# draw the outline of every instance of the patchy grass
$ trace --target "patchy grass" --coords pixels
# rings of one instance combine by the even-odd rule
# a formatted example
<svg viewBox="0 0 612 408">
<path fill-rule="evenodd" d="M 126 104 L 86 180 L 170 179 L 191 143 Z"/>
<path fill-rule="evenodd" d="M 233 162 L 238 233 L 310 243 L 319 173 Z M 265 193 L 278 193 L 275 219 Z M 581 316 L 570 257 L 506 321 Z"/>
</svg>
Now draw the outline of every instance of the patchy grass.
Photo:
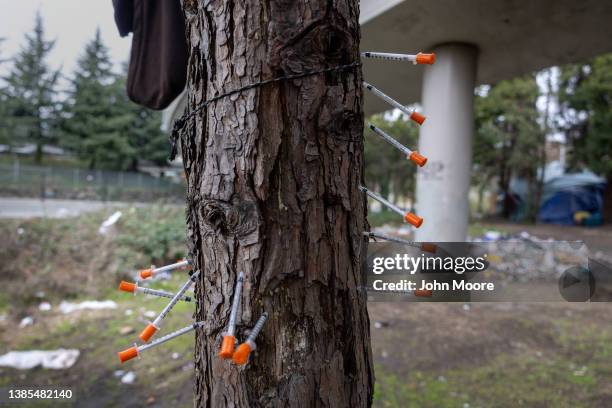
<svg viewBox="0 0 612 408">
<path fill-rule="evenodd" d="M 403 220 L 399 215 L 394 212 L 390 211 L 381 211 L 376 213 L 372 212 L 369 212 L 367 218 L 369 223 L 371 227 L 380 227 L 384 225 L 388 225 L 399 226 L 403 224 Z"/>
<path fill-rule="evenodd" d="M 193 357 L 194 335 L 185 335 L 143 353 L 141 358 L 120 364 L 116 353 L 138 342 L 137 335 L 148 324 L 143 312 L 150 311 L 160 312 L 167 300 L 117 292 L 115 281 L 111 280 L 107 283 L 113 287 L 118 296 L 114 296 L 119 305 L 117 309 L 94 311 L 80 311 L 67 315 L 62 315 L 55 311 L 35 313 L 35 325 L 17 331 L 6 325 L 0 326 L 0 353 L 15 350 L 74 348 L 81 350 L 81 354 L 75 366 L 67 370 L 56 370 L 36 369 L 23 371 L 7 368 L 0 368 L 0 385 L 29 384 L 41 384 L 70 387 L 77 397 L 77 406 L 143 406 L 147 400 L 158 406 L 191 406 L 192 400 Z M 184 327 L 192 321 L 194 305 L 180 301 L 164 321 L 163 329 L 165 333 Z M 130 385 L 122 384 L 120 375 L 113 374 L 118 370 L 133 371 L 136 375 L 136 382 Z M 163 284 L 173 291 L 184 281 L 185 273 L 179 273 Z M 131 328 L 132 332 L 128 334 L 121 334 L 125 328 Z M 161 287 L 155 283 L 153 287 Z"/>
<path fill-rule="evenodd" d="M 92 297 L 99 297 L 105 294 L 106 284 L 111 280 L 129 276 L 139 267 L 147 267 L 152 261 L 158 265 L 172 262 L 186 255 L 184 211 L 180 208 L 159 205 L 146 208 L 122 209 L 123 214 L 116 225 L 105 236 L 98 233 L 99 226 L 114 210 L 109 210 L 83 215 L 77 218 L 59 220 L 55 219 L 12 220 L 0 221 L 0 283 L 7 289 L 5 293 L 10 293 L 10 302 L 5 295 L 0 296 L 0 311 L 7 309 L 9 313 L 17 313 L 41 301 L 40 291 L 47 300 L 58 300 L 86 295 Z"/>
<path fill-rule="evenodd" d="M 468 235 L 471 237 L 480 237 L 484 235 L 488 231 L 496 231 L 504 235 L 505 235 L 509 232 L 505 229 L 500 227 L 495 227 L 488 225 L 484 225 L 478 222 L 476 222 L 469 225 L 468 230 Z"/>
<path fill-rule="evenodd" d="M 612 363 L 612 329 L 603 323 L 601 314 L 590 321 L 584 312 L 579 316 L 568 315 L 560 318 L 554 308 L 543 309 L 535 305 L 531 313 L 537 316 L 530 325 L 517 328 L 519 332 L 526 332 L 512 337 L 515 347 L 500 348 L 489 358 L 482 358 L 485 350 L 478 356 L 459 336 L 456 341 L 462 354 L 472 355 L 472 359 L 458 365 L 448 361 L 431 368 L 411 361 L 411 355 L 397 354 L 404 371 L 408 370 L 408 374 L 400 375 L 393 372 L 388 364 L 376 364 L 375 407 L 556 407 L 567 408 L 612 406 Z M 418 335 L 421 344 L 408 346 L 423 353 L 428 353 L 422 342 L 436 342 L 437 333 L 432 339 Z M 550 316 L 548 325 L 536 323 L 546 315 Z M 491 319 L 490 310 L 487 315 L 472 316 L 479 319 Z M 532 344 L 525 343 L 521 340 L 527 332 Z M 525 321 L 524 317 L 516 316 L 512 320 Z"/>
</svg>

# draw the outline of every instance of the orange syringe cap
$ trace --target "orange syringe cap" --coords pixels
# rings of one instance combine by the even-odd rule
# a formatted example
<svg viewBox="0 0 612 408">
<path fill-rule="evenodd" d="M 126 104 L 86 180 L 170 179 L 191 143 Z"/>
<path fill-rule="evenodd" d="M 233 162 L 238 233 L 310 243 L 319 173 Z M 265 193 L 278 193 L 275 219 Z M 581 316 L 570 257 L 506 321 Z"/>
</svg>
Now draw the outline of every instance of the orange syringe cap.
<svg viewBox="0 0 612 408">
<path fill-rule="evenodd" d="M 123 363 L 134 358 L 138 356 L 138 351 L 136 345 L 125 350 L 121 351 L 117 353 L 119 357 L 121 363 Z"/>
<path fill-rule="evenodd" d="M 419 64 L 426 64 L 431 65 L 435 63 L 436 57 L 435 53 L 423 53 L 419 52 L 416 56 L 416 63 Z"/>
<path fill-rule="evenodd" d="M 119 285 L 119 290 L 128 292 L 133 293 L 135 293 L 136 289 L 136 284 L 134 283 L 123 281 L 121 281 Z"/>
<path fill-rule="evenodd" d="M 417 228 L 421 226 L 423 222 L 423 218 L 422 218 L 411 212 L 407 212 L 404 217 L 405 220 L 409 223 Z"/>
<path fill-rule="evenodd" d="M 424 242 L 422 243 L 421 244 L 421 250 L 426 251 L 424 252 L 435 253 L 436 251 L 436 245 L 432 243 Z"/>
<path fill-rule="evenodd" d="M 239 345 L 233 355 L 232 360 L 234 364 L 241 365 L 245 365 L 248 360 L 250 354 L 253 348 L 248 341 Z"/>
<path fill-rule="evenodd" d="M 420 125 L 422 125 L 426 119 L 427 118 L 423 115 L 415 111 L 411 113 L 410 118 L 412 120 Z"/>
<path fill-rule="evenodd" d="M 432 290 L 418 289 L 416 290 L 414 290 L 414 295 L 417 297 L 432 297 L 433 293 Z"/>
<path fill-rule="evenodd" d="M 222 342 L 220 351 L 219 356 L 224 359 L 231 359 L 234 354 L 235 345 L 236 341 L 235 337 L 232 335 L 225 335 Z"/>
<path fill-rule="evenodd" d="M 427 158 L 415 151 L 413 151 L 408 158 L 413 162 L 419 166 L 421 167 L 425 165 L 427 161 Z"/>
<path fill-rule="evenodd" d="M 139 274 L 140 274 L 141 279 L 146 279 L 152 276 L 153 272 L 154 271 L 150 268 L 148 269 L 141 270 Z"/>
<path fill-rule="evenodd" d="M 151 337 L 155 334 L 158 329 L 156 326 L 151 323 L 141 332 L 139 336 L 142 341 L 147 342 L 148 342 Z"/>
</svg>

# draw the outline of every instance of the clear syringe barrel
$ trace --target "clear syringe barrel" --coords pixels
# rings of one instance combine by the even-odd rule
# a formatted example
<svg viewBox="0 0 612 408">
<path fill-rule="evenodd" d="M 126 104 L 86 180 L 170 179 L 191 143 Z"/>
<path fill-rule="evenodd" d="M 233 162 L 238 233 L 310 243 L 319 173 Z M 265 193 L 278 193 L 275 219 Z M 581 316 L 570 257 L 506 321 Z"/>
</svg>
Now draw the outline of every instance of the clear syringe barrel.
<svg viewBox="0 0 612 408">
<path fill-rule="evenodd" d="M 405 107 L 400 103 L 390 97 L 372 85 L 364 81 L 363 80 L 363 85 L 371 92 L 377 96 L 385 101 L 392 106 L 398 109 L 408 116 L 411 116 L 413 112 Z"/>
<path fill-rule="evenodd" d="M 260 317 L 255 325 L 251 331 L 247 339 L 247 342 L 254 343 L 255 340 L 261 331 L 267 319 L 268 315 L 265 311 Z"/>
<path fill-rule="evenodd" d="M 190 276 L 190 277 L 182 286 L 179 290 L 165 307 L 162 311 L 152 323 L 155 327 L 159 328 L 161 322 L 176 304 L 181 296 L 185 295 L 184 294 L 194 282 L 198 275 L 199 275 L 200 271 L 198 270 Z"/>
<path fill-rule="evenodd" d="M 381 59 L 385 60 L 406 61 L 416 63 L 416 55 L 408 54 L 393 53 L 375 52 L 361 52 L 361 56 L 365 58 Z"/>
<path fill-rule="evenodd" d="M 189 265 L 189 260 L 185 260 L 172 264 L 153 269 L 153 272 L 156 273 L 166 272 L 185 267 Z"/>
<path fill-rule="evenodd" d="M 415 55 L 409 54 L 392 53 L 376 52 L 362 52 L 361 55 L 364 58 L 369 58 L 386 60 L 401 61 L 406 61 L 411 62 L 414 64 L 426 64 L 430 65 L 435 63 L 436 57 L 434 53 L 419 53 Z"/>
<path fill-rule="evenodd" d="M 414 152 L 403 145 L 396 140 L 381 129 L 371 124 L 369 124 L 370 129 L 390 144 L 398 149 L 408 156 L 409 156 Z"/>
<path fill-rule="evenodd" d="M 168 334 L 155 340 L 150 343 L 142 345 L 137 347 L 139 353 L 148 349 L 159 345 L 182 335 L 192 331 L 199 327 L 203 325 L 203 322 L 198 322 Z"/>
<path fill-rule="evenodd" d="M 241 298 L 241 293 L 244 277 L 243 272 L 240 272 L 236 285 L 235 289 L 234 300 L 230 314 L 229 324 L 228 327 L 227 334 L 233 336 L 235 331 L 235 327 L 237 315 Z"/>
<path fill-rule="evenodd" d="M 377 194 L 376 194 L 372 192 L 368 189 L 366 187 L 360 186 L 359 188 L 364 192 L 370 197 L 386 206 L 397 213 L 403 217 L 404 217 L 405 213 L 405 211 L 401 210 L 401 209 L 385 199 Z"/>
<path fill-rule="evenodd" d="M 145 287 L 141 287 L 139 286 L 136 290 L 145 294 L 159 297 L 163 297 L 172 299 L 175 295 L 175 294 L 168 292 L 160 290 L 153 289 Z M 191 302 L 191 297 L 183 295 L 177 300 L 181 300 L 187 302 Z"/>
</svg>

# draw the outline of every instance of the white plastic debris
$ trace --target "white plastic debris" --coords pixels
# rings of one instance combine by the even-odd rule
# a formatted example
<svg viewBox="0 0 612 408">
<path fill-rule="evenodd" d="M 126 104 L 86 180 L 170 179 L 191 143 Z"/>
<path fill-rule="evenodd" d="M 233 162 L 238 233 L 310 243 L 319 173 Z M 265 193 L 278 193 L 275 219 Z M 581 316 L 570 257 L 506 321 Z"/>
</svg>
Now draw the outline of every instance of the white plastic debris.
<svg viewBox="0 0 612 408">
<path fill-rule="evenodd" d="M 41 304 L 40 302 L 39 309 L 41 311 L 50 311 L 51 309 L 51 304 L 48 302 L 42 302 Z"/>
<path fill-rule="evenodd" d="M 496 241 L 500 240 L 502 235 L 499 231 L 491 230 L 490 231 L 486 231 L 483 237 L 485 241 Z"/>
<path fill-rule="evenodd" d="M 117 222 L 122 215 L 122 211 L 116 211 L 102 223 L 99 229 L 99 233 L 103 235 L 107 233 L 108 229 Z"/>
<path fill-rule="evenodd" d="M 12 351 L 4 355 L 0 356 L 0 366 L 11 367 L 22 370 L 31 369 L 38 366 L 50 369 L 66 369 L 73 366 L 80 355 L 80 351 L 75 349 L 58 349 L 47 351 L 40 350 L 24 351 Z"/>
<path fill-rule="evenodd" d="M 25 316 L 20 322 L 18 327 L 20 328 L 24 328 L 33 324 L 34 322 L 33 318 L 30 316 Z"/>
<path fill-rule="evenodd" d="M 136 377 L 135 373 L 130 371 L 131 372 L 128 372 L 121 377 L 121 383 L 126 384 L 131 384 L 135 381 Z"/>
<path fill-rule="evenodd" d="M 104 301 L 86 301 L 78 303 L 74 303 L 62 301 L 58 307 L 61 313 L 68 314 L 78 310 L 88 309 L 92 310 L 109 309 L 116 309 L 117 307 L 116 302 L 109 300 Z"/>
<path fill-rule="evenodd" d="M 148 318 L 153 318 L 157 316 L 157 313 L 155 311 L 149 310 L 145 312 L 144 311 L 144 316 Z"/>
</svg>

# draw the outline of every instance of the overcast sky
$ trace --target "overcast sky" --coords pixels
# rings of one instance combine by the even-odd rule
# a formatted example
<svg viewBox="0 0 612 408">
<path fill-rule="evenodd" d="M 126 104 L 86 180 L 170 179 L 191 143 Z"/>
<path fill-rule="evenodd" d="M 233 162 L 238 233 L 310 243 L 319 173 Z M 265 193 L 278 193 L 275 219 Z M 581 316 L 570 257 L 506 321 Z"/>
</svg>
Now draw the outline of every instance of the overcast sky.
<svg viewBox="0 0 612 408">
<path fill-rule="evenodd" d="M 61 67 L 64 75 L 70 74 L 75 67 L 76 60 L 83 50 L 85 43 L 94 36 L 96 28 L 100 27 L 103 40 L 107 47 L 117 70 L 122 62 L 128 60 L 131 41 L 131 37 L 121 38 L 114 23 L 112 0 L 0 0 L 0 38 L 6 39 L 0 45 L 0 59 L 11 58 L 24 45 L 24 34 L 32 31 L 36 12 L 40 11 L 43 18 L 47 38 L 56 40 L 55 47 L 49 57 L 49 62 L 54 69 Z"/>
</svg>

